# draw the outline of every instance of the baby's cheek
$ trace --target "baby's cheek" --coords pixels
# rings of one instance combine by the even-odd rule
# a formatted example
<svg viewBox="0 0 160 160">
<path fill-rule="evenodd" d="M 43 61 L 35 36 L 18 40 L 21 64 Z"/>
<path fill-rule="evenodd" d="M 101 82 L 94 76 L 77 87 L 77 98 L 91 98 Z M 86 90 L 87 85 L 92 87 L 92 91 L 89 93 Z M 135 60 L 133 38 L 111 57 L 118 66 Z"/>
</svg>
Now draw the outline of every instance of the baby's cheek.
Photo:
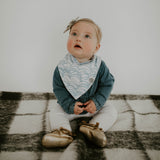
<svg viewBox="0 0 160 160">
<path fill-rule="evenodd" d="M 72 40 L 68 40 L 67 45 L 67 49 L 70 50 L 72 46 L 73 42 Z"/>
<path fill-rule="evenodd" d="M 89 44 L 88 44 L 84 46 L 86 47 L 85 48 L 87 52 L 91 52 L 91 51 L 93 48 L 93 46 Z"/>
</svg>

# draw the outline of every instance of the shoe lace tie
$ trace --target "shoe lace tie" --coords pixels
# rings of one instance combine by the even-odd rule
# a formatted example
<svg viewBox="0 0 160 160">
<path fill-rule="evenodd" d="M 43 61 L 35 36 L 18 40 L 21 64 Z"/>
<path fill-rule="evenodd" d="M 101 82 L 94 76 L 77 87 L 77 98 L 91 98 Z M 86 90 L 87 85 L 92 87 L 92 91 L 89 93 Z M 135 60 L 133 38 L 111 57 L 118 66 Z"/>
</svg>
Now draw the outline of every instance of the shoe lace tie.
<svg viewBox="0 0 160 160">
<path fill-rule="evenodd" d="M 51 132 L 53 133 L 54 132 L 60 135 L 63 133 L 64 134 L 71 136 L 77 136 L 70 131 L 62 127 L 59 128 L 61 129 L 56 129 Z"/>
<path fill-rule="evenodd" d="M 85 122 L 87 121 L 83 121 L 79 124 L 89 126 L 93 127 L 93 129 L 98 129 L 103 131 L 103 129 L 101 128 L 99 128 L 99 123 L 97 121 L 96 124 L 92 124 Z"/>
</svg>

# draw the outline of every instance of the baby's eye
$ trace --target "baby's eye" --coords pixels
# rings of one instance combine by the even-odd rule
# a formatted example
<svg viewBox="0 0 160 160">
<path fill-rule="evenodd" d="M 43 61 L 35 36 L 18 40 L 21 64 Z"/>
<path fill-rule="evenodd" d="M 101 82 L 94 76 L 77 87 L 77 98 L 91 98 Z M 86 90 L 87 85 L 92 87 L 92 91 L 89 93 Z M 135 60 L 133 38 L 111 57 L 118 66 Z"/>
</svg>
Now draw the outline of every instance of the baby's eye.
<svg viewBox="0 0 160 160">
<path fill-rule="evenodd" d="M 86 34 L 88 35 L 85 35 L 85 38 L 90 38 L 90 35 Z"/>
<path fill-rule="evenodd" d="M 73 32 L 72 35 L 75 36 L 78 34 L 75 32 Z"/>
</svg>

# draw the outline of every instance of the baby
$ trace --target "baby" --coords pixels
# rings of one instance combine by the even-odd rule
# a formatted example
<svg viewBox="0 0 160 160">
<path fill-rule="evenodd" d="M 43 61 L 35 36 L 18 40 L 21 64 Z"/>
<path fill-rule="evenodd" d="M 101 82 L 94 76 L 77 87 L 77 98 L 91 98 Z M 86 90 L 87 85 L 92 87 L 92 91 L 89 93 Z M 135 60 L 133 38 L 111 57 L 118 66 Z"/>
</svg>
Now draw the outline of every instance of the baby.
<svg viewBox="0 0 160 160">
<path fill-rule="evenodd" d="M 104 61 L 100 57 L 95 55 L 98 50 L 99 50 L 100 46 L 101 37 L 102 37 L 101 31 L 97 24 L 90 19 L 86 18 L 77 19 L 70 22 L 65 31 L 69 31 L 69 35 L 67 45 L 67 49 L 69 53 L 63 58 L 55 69 L 53 77 L 53 90 L 55 95 L 57 99 L 58 104 L 51 109 L 49 115 L 49 119 L 51 127 L 52 132 L 47 134 L 43 136 L 42 142 L 43 146 L 48 147 L 64 147 L 70 144 L 73 140 L 73 135 L 72 130 L 70 125 L 70 121 L 76 118 L 85 117 L 91 117 L 90 123 L 82 122 L 82 123 L 79 129 L 85 136 L 89 140 L 99 147 L 106 147 L 107 141 L 104 131 L 105 132 L 113 125 L 117 118 L 117 113 L 114 107 L 109 105 L 105 103 L 110 94 L 113 87 L 114 78 L 107 67 Z"/>
</svg>

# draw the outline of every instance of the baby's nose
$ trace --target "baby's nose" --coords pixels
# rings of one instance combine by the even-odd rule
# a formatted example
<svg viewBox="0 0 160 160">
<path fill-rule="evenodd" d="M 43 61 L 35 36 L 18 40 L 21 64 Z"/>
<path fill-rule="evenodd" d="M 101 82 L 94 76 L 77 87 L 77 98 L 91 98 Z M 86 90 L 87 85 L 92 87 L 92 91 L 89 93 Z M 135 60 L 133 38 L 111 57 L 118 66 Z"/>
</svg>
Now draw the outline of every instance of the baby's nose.
<svg viewBox="0 0 160 160">
<path fill-rule="evenodd" d="M 77 43 L 78 42 L 82 41 L 80 39 L 76 39 Z"/>
<path fill-rule="evenodd" d="M 77 36 L 76 41 L 81 41 L 81 36 Z"/>
</svg>

